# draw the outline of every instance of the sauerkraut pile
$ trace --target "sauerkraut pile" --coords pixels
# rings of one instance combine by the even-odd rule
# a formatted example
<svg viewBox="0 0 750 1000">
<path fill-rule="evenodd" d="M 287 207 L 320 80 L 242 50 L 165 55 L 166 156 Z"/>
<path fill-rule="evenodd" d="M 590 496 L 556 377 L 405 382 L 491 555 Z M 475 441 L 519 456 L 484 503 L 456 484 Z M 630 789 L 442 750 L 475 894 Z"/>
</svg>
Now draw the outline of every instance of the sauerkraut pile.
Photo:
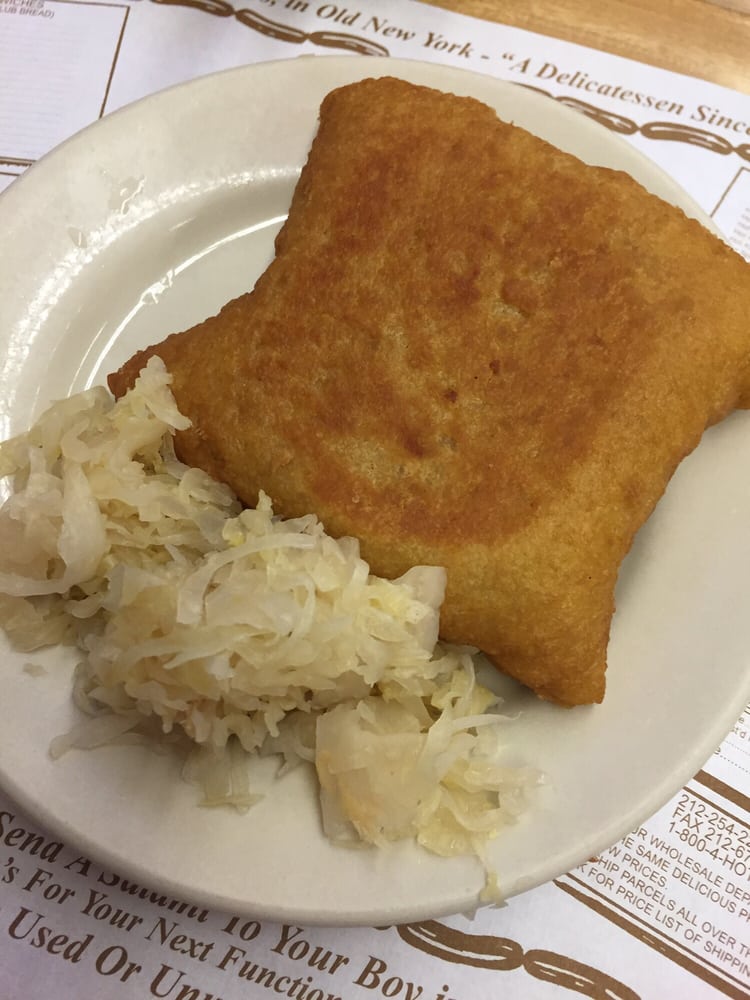
<svg viewBox="0 0 750 1000">
<path fill-rule="evenodd" d="M 269 498 L 262 494 L 256 509 L 243 509 L 228 488 L 176 459 L 172 444 L 173 431 L 190 426 L 175 405 L 164 364 L 152 357 L 133 390 L 116 403 L 99 387 L 54 404 L 28 433 L 0 445 L 0 476 L 12 477 L 10 493 L 0 511 L 0 621 L 17 649 L 28 651 L 60 643 L 75 644 L 83 655 L 76 669 L 72 694 L 84 715 L 73 731 L 52 740 L 52 756 L 115 741 L 154 740 L 190 746 L 185 775 L 202 786 L 204 804 L 253 805 L 252 757 L 278 753 L 285 769 L 307 760 L 316 768 L 325 833 L 336 842 L 378 844 L 411 836 L 439 855 L 474 853 L 485 861 L 486 841 L 521 812 L 533 775 L 504 765 L 496 697 L 476 681 L 472 651 L 436 642 L 446 574 L 439 568 L 418 566 L 394 582 L 371 576 L 355 539 L 331 539 L 314 515 L 288 520 L 274 516 Z"/>
</svg>

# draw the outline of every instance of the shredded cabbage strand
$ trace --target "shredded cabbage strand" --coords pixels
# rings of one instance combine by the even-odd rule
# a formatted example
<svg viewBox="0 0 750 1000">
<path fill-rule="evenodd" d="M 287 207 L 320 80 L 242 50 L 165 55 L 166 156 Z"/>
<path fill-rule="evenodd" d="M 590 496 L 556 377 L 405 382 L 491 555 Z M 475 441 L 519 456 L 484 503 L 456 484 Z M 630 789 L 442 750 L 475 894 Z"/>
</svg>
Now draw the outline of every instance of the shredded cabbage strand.
<svg viewBox="0 0 750 1000">
<path fill-rule="evenodd" d="M 319 777 L 324 830 L 335 842 L 378 844 L 407 837 L 442 855 L 484 853 L 487 840 L 520 814 L 531 778 L 524 770 L 503 766 L 496 697 L 475 681 L 473 651 L 438 643 L 439 610 L 445 587 L 444 569 L 418 566 L 393 582 L 371 575 L 354 538 L 332 539 L 314 515 L 285 520 L 274 515 L 270 499 L 261 492 L 256 509 L 243 509 L 228 488 L 176 460 L 173 433 L 190 425 L 177 409 L 163 362 L 153 357 L 128 395 L 115 402 L 104 389 L 93 389 L 52 405 L 29 432 L 0 445 L 0 475 L 12 477 L 12 492 L 0 510 L 0 622 L 18 648 L 29 650 L 57 643 L 75 643 L 85 655 L 75 671 L 74 698 L 86 717 L 72 732 L 52 740 L 52 755 L 115 741 L 188 738 L 194 748 L 184 773 L 203 788 L 204 803 L 249 807 L 260 796 L 249 787 L 247 755 L 280 754 L 286 768 L 312 761 Z"/>
</svg>

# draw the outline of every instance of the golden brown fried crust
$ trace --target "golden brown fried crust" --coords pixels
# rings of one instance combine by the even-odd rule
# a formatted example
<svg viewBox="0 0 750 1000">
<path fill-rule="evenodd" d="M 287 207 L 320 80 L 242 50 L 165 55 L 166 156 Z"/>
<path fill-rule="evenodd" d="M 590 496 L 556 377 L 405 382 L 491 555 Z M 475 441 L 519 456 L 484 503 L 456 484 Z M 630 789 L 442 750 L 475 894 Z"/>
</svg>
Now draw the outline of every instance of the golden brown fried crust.
<svg viewBox="0 0 750 1000">
<path fill-rule="evenodd" d="M 315 511 L 333 535 L 355 534 L 375 573 L 394 577 L 415 563 L 440 564 L 449 572 L 441 632 L 445 638 L 478 645 L 506 672 L 545 697 L 568 706 L 602 700 L 607 647 L 618 567 L 680 460 L 697 444 L 704 429 L 750 394 L 750 269 L 735 252 L 623 174 L 585 165 L 516 127 L 498 121 L 493 111 L 477 102 L 386 78 L 357 83 L 332 92 L 322 104 L 319 129 L 276 246 L 276 258 L 251 293 L 227 305 L 219 315 L 138 355 L 109 380 L 117 396 L 129 388 L 149 354 L 159 354 L 173 374 L 175 396 L 194 426 L 177 438 L 181 457 L 229 483 L 249 505 L 263 488 L 285 516 Z"/>
</svg>

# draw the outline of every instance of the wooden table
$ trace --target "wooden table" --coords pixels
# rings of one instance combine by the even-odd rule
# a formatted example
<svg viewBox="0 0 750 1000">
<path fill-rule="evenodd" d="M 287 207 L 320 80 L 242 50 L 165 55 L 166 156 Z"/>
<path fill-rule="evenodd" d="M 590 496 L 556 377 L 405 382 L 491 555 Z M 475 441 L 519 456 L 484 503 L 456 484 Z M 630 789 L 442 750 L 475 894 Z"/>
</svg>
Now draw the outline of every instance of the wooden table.
<svg viewBox="0 0 750 1000">
<path fill-rule="evenodd" d="M 428 0 L 434 5 L 486 20 L 499 22 L 575 42 L 657 66 L 708 80 L 750 94 L 750 0 Z"/>
</svg>

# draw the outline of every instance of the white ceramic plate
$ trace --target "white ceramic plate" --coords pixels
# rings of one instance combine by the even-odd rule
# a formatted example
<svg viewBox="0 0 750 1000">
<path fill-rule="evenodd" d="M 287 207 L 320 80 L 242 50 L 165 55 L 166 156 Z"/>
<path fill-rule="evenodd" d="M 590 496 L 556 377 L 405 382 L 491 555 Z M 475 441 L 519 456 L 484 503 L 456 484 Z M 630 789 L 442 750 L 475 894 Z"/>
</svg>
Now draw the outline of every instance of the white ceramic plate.
<svg viewBox="0 0 750 1000">
<path fill-rule="evenodd" d="M 195 323 L 250 286 L 271 257 L 272 244 L 315 129 L 318 103 L 332 87 L 366 76 L 388 74 L 483 99 L 500 113 L 585 159 L 625 169 L 657 193 L 699 215 L 686 196 L 646 160 L 603 128 L 528 90 L 457 70 L 403 61 L 351 58 L 305 58 L 226 72 L 159 94 L 110 116 L 59 147 L 12 186 L 0 201 L 0 437 L 24 430 L 48 401 L 99 382 L 138 348 Z M 502 834 L 491 849 L 508 896 L 563 873 L 620 838 L 658 808 L 699 768 L 729 730 L 750 694 L 750 617 L 744 609 L 750 582 L 750 432 L 747 416 L 737 414 L 711 432 L 680 470 L 623 568 L 611 644 L 608 693 L 603 706 L 566 711 L 545 704 L 503 681 L 511 707 L 521 711 L 513 732 L 515 758 L 544 770 L 549 784 L 524 822 Z M 277 783 L 265 800 L 246 815 L 198 809 L 173 760 L 128 747 L 70 754 L 55 764 L 46 755 L 50 737 L 66 730 L 75 717 L 70 701 L 71 656 L 45 654 L 48 675 L 33 678 L 6 645 L 0 648 L 3 711 L 0 732 L 0 780 L 11 797 L 49 829 L 123 875 L 183 898 L 271 919 L 331 923 L 402 922 L 472 907 L 484 880 L 473 860 L 440 860 L 405 844 L 384 852 L 335 850 L 322 837 L 311 775 L 300 769 Z"/>
</svg>

